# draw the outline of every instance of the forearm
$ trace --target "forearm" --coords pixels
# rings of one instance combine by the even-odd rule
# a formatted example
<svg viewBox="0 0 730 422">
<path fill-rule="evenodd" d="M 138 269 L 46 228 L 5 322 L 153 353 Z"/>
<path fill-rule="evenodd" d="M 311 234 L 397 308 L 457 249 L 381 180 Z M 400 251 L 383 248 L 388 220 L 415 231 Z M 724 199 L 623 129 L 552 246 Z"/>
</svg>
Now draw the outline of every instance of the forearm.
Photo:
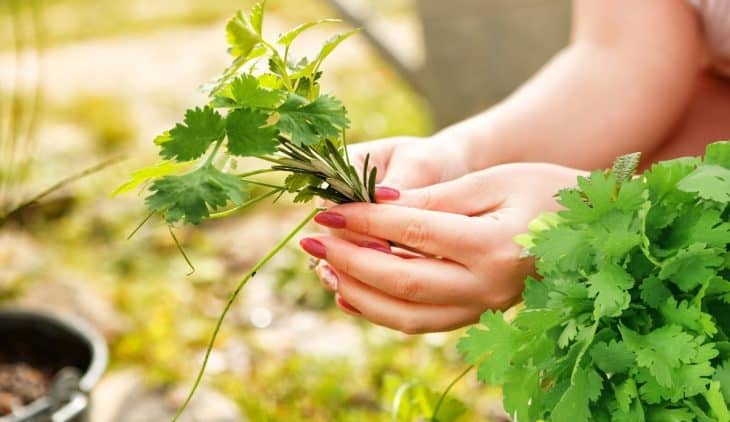
<svg viewBox="0 0 730 422">
<path fill-rule="evenodd" d="M 682 12 L 670 11 L 674 30 L 684 34 L 662 33 L 627 41 L 601 38 L 602 34 L 585 34 L 553 59 L 540 72 L 509 98 L 486 112 L 444 130 L 435 136 L 451 142 L 458 140 L 471 171 L 506 162 L 534 161 L 549 162 L 581 168 L 605 167 L 619 154 L 635 151 L 651 152 L 659 145 L 680 117 L 692 94 L 694 80 L 699 68 L 698 43 L 694 36 L 694 23 L 690 16 L 682 16 Z M 640 47 L 623 44 L 637 42 Z"/>
</svg>

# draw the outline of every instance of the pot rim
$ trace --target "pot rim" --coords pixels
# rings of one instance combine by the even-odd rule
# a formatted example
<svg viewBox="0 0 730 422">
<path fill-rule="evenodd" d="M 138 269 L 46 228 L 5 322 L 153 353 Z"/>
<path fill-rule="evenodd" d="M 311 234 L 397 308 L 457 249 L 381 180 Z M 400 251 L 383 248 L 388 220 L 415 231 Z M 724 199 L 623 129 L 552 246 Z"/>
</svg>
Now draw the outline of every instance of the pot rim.
<svg viewBox="0 0 730 422">
<path fill-rule="evenodd" d="M 64 313 L 39 310 L 3 308 L 0 312 L 0 319 L 29 319 L 55 326 L 69 332 L 87 345 L 90 350 L 90 361 L 79 382 L 79 389 L 85 393 L 89 393 L 98 382 L 107 367 L 109 356 L 107 343 L 97 329 L 83 319 Z"/>
</svg>

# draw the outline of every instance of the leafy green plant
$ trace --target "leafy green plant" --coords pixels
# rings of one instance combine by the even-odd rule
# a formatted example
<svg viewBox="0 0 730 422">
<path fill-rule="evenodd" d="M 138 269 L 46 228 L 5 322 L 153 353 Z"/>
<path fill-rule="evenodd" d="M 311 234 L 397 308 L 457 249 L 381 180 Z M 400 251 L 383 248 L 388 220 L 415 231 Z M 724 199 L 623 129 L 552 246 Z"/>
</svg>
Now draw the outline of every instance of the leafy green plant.
<svg viewBox="0 0 730 422">
<path fill-rule="evenodd" d="M 143 184 L 149 184 L 149 195 L 144 199 L 151 215 L 158 214 L 166 221 L 179 248 L 172 226 L 179 223 L 197 225 L 207 220 L 228 217 L 263 200 L 288 193 L 294 195 L 294 203 L 304 203 L 318 197 L 337 203 L 373 201 L 377 170 L 366 159 L 363 168 L 356 169 L 350 162 L 345 135 L 349 122 L 345 108 L 334 96 L 321 93 L 320 82 L 322 63 L 339 44 L 357 32 L 352 31 L 329 38 L 314 58 L 294 58 L 290 47 L 302 33 L 316 26 L 336 22 L 328 19 L 303 24 L 281 35 L 273 43 L 263 38 L 264 1 L 254 6 L 249 13 L 238 12 L 227 24 L 226 29 L 232 64 L 215 80 L 203 87 L 210 97 L 207 104 L 187 110 L 182 122 L 154 139 L 163 161 L 133 173 L 132 180 L 117 188 L 115 194 L 130 191 Z M 316 213 L 316 208 L 245 275 L 231 295 L 215 327 L 203 364 L 187 399 L 174 419 L 181 414 L 200 383 L 211 350 L 222 322 L 242 287 L 307 224 Z M 237 158 L 254 157 L 262 160 L 262 168 L 243 173 L 237 171 Z M 283 184 L 274 184 L 255 179 L 260 175 L 275 172 L 287 174 Z M 254 187 L 265 190 L 256 196 L 251 195 Z"/>
<path fill-rule="evenodd" d="M 549 420 L 559 422 L 601 421 L 730 421 L 727 403 L 730 397 L 730 151 L 730 141 L 709 144 L 704 158 L 683 158 L 657 163 L 641 176 L 632 177 L 639 156 L 619 158 L 613 170 L 579 178 L 577 187 L 559 192 L 559 200 L 566 210 L 541 216 L 530 225 L 530 233 L 517 239 L 535 259 L 541 280 L 527 279 L 523 307 L 509 323 L 501 312 L 488 311 L 482 315 L 480 324 L 469 329 L 457 346 L 468 362 L 476 367 L 479 381 L 503 387 L 504 407 L 515 421 Z"/>
</svg>

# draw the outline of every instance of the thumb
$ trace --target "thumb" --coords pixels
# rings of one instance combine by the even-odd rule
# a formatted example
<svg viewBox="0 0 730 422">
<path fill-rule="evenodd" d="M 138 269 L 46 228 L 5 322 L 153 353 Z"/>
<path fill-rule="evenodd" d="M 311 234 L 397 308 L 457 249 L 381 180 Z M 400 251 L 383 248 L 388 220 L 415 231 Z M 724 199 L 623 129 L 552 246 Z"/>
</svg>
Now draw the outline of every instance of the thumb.
<svg viewBox="0 0 730 422">
<path fill-rule="evenodd" d="M 419 188 L 399 191 L 387 185 L 376 186 L 376 201 L 415 208 L 466 215 L 480 215 L 499 206 L 506 198 L 507 194 L 503 180 L 500 175 L 487 169 L 483 171 L 468 174 L 458 179 Z"/>
</svg>

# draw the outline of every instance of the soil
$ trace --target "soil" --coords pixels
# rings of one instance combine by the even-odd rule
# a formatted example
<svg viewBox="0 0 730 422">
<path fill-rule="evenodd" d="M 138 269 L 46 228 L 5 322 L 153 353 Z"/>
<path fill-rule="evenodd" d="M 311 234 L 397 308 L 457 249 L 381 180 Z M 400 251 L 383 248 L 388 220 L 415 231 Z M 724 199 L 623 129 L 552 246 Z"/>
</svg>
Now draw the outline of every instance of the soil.
<svg viewBox="0 0 730 422">
<path fill-rule="evenodd" d="M 0 416 L 6 415 L 12 413 L 13 409 L 27 404 L 47 394 L 50 385 L 53 371 L 48 368 L 36 368 L 22 362 L 20 363 L 0 363 Z"/>
</svg>

